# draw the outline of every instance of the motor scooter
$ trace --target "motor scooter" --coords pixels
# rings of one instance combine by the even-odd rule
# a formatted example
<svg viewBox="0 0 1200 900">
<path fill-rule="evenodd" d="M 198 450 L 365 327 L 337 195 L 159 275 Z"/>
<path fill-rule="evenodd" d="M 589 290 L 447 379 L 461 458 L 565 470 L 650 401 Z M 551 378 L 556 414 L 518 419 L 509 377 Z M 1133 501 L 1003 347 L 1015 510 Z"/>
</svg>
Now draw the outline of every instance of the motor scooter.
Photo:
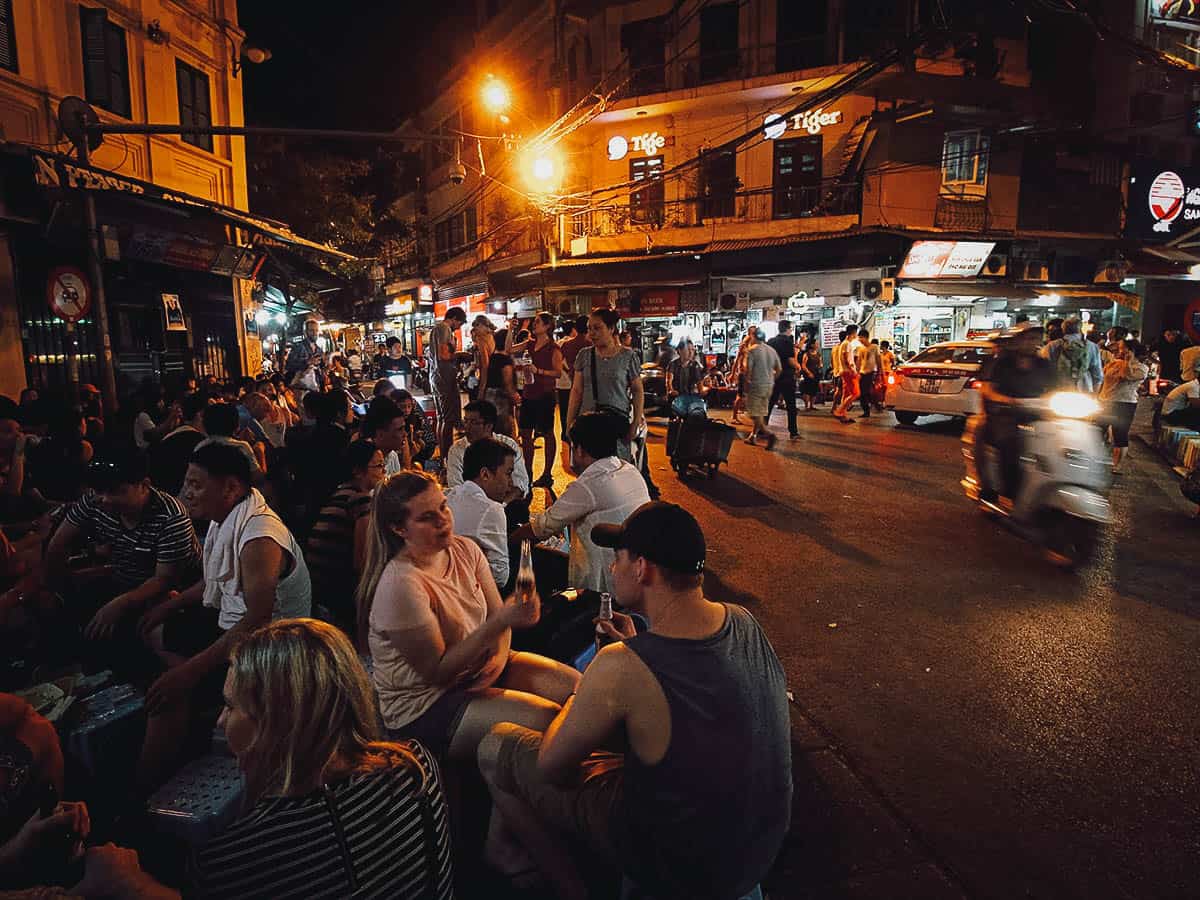
<svg viewBox="0 0 1200 900">
<path fill-rule="evenodd" d="M 1111 453 L 1104 442 L 1100 403 L 1087 394 L 1063 391 L 1040 399 L 1020 401 L 1020 475 L 1014 498 L 991 500 L 1002 481 L 997 449 L 975 438 L 982 417 L 972 416 L 962 438 L 966 471 L 962 483 L 968 497 L 986 512 L 1000 518 L 1017 533 L 1041 547 L 1051 561 L 1070 569 L 1086 563 L 1093 556 L 1103 527 L 1111 520 L 1108 493 L 1112 482 Z M 976 459 L 976 446 L 982 448 L 982 459 Z"/>
</svg>

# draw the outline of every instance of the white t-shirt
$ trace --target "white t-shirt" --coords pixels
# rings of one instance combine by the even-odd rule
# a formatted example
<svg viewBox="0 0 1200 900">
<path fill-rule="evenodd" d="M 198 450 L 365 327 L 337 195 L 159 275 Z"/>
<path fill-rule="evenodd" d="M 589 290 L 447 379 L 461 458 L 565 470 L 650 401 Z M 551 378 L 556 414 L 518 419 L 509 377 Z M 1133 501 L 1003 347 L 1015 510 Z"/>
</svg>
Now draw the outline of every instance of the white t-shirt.
<svg viewBox="0 0 1200 900">
<path fill-rule="evenodd" d="M 1162 414 L 1167 415 L 1186 408 L 1189 400 L 1200 399 L 1200 380 L 1193 379 L 1174 388 L 1165 398 L 1162 409 Z"/>
<path fill-rule="evenodd" d="M 482 488 L 474 481 L 468 481 L 450 488 L 445 494 L 446 502 L 453 515 L 455 533 L 472 539 L 485 553 L 497 586 L 502 589 L 508 581 L 510 572 L 507 523 L 504 506 L 488 497 Z"/>
<path fill-rule="evenodd" d="M 311 613 L 312 594 L 310 577 L 302 551 L 289 530 L 274 512 L 268 509 L 268 514 L 255 515 L 247 521 L 239 536 L 237 550 L 238 556 L 249 541 L 259 538 L 270 538 L 292 557 L 292 570 L 277 584 L 275 605 L 272 613 L 272 620 L 285 618 L 308 617 Z M 247 611 L 244 592 L 240 577 L 236 581 L 222 582 L 218 626 L 225 631 L 239 623 Z M 206 542 L 214 539 L 220 527 L 219 523 L 210 522 Z"/>
<path fill-rule="evenodd" d="M 524 463 L 521 445 L 509 436 L 502 433 L 493 433 L 492 438 L 504 444 L 514 451 L 513 486 L 524 496 L 528 496 L 530 491 L 529 476 Z M 463 483 L 463 468 L 466 450 L 469 445 L 467 438 L 461 437 L 453 443 L 448 453 L 446 466 L 447 476 L 447 487 L 451 488 Z"/>
<path fill-rule="evenodd" d="M 382 717 L 388 729 L 398 729 L 420 717 L 448 688 L 429 683 L 405 660 L 399 649 L 386 635 L 424 627 L 437 627 L 447 648 L 459 643 L 483 624 L 488 614 L 483 585 L 493 579 L 483 552 L 468 538 L 456 535 L 451 538 L 447 568 L 441 573 L 424 572 L 402 556 L 392 559 L 385 568 L 375 591 L 369 618 L 368 642 L 373 662 L 373 678 L 379 698 Z"/>
</svg>

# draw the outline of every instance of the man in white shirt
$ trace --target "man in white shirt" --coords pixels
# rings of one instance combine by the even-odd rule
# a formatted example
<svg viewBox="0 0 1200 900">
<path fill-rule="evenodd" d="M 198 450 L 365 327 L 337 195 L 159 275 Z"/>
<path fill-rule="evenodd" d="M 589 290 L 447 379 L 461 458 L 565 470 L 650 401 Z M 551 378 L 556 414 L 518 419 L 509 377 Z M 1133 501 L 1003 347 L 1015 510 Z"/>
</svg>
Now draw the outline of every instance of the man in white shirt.
<svg viewBox="0 0 1200 900">
<path fill-rule="evenodd" d="M 510 566 L 507 526 L 503 501 L 511 491 L 515 458 L 513 449 L 494 439 L 484 438 L 473 443 L 467 448 L 462 468 L 463 481 L 446 492 L 446 501 L 453 515 L 455 533 L 474 540 L 484 552 L 497 585 L 502 592 L 509 580 Z"/>
<path fill-rule="evenodd" d="M 503 434 L 496 434 L 494 430 L 498 416 L 497 408 L 491 401 L 480 400 L 467 404 L 463 418 L 465 437 L 456 440 L 450 449 L 447 459 L 447 487 L 454 487 L 464 482 L 464 457 L 469 446 L 482 439 L 493 439 L 512 449 L 515 455 L 511 493 L 506 503 L 528 496 L 530 489 L 529 479 L 520 445 L 512 438 Z"/>
<path fill-rule="evenodd" d="M 1172 390 L 1164 399 L 1162 409 L 1162 420 L 1174 425 L 1186 425 L 1194 427 L 1200 425 L 1200 381 L 1194 378 L 1181 384 Z"/>
<path fill-rule="evenodd" d="M 570 586 L 612 592 L 610 567 L 615 557 L 612 550 L 598 547 L 591 541 L 591 530 L 598 523 L 620 524 L 636 509 L 650 500 L 645 482 L 637 468 L 617 457 L 617 446 L 620 436 L 614 430 L 611 418 L 601 413 L 589 412 L 578 416 L 570 430 L 573 469 L 580 474 L 555 503 L 510 535 L 512 540 L 540 540 L 570 528 L 569 579 Z"/>
<path fill-rule="evenodd" d="M 191 587 L 151 608 L 142 619 L 141 629 L 171 667 L 152 684 L 146 694 L 147 729 L 138 770 L 139 787 L 154 788 L 182 747 L 193 713 L 218 704 L 232 646 L 242 636 L 275 619 L 311 615 L 311 583 L 303 554 L 292 534 L 251 483 L 249 463 L 243 454 L 233 447 L 213 444 L 194 452 L 180 497 L 191 517 L 210 521 L 203 549 L 203 577 Z"/>
<path fill-rule="evenodd" d="M 863 328 L 858 331 L 858 347 L 855 353 L 855 360 L 860 379 L 860 390 L 861 404 L 863 411 L 861 418 L 869 417 L 873 400 L 872 394 L 879 369 L 881 365 L 879 345 L 870 341 L 868 329 Z"/>
</svg>

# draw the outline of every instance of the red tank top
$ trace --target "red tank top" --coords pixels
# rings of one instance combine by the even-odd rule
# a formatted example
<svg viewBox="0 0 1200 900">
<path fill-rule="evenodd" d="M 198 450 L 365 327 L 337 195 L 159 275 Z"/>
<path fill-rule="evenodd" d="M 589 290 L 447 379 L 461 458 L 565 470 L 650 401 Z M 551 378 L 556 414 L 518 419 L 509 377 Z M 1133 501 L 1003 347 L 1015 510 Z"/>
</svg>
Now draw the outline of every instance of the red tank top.
<svg viewBox="0 0 1200 900">
<path fill-rule="evenodd" d="M 540 375 L 535 375 L 527 383 L 523 391 L 523 396 L 528 399 L 534 399 L 553 394 L 557 375 Z M 534 368 L 543 371 L 551 371 L 553 367 L 553 358 L 558 346 L 552 341 L 547 341 L 544 347 L 530 349 L 530 355 Z"/>
</svg>

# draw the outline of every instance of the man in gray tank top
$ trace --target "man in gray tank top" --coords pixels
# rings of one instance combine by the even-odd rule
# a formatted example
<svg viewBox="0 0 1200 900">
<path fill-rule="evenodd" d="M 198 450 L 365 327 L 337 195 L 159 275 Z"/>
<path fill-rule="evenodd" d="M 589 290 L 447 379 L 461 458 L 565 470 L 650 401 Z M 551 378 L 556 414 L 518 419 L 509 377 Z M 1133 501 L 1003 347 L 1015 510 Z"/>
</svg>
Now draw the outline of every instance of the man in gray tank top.
<svg viewBox="0 0 1200 900">
<path fill-rule="evenodd" d="M 601 525 L 592 529 L 593 542 L 617 550 L 612 572 L 617 601 L 649 618 L 650 630 L 636 635 L 629 617 L 619 614 L 601 627 L 615 642 L 599 651 L 577 688 L 544 734 L 510 724 L 499 725 L 480 745 L 478 759 L 503 821 L 533 857 L 558 897 L 585 898 L 588 892 L 566 848 L 570 842 L 615 868 L 639 897 L 737 900 L 752 891 L 770 868 L 789 827 L 791 804 L 790 722 L 784 672 L 770 644 L 751 614 L 739 606 L 709 602 L 702 592 L 705 540 L 696 519 L 676 504 L 652 502 L 637 509 L 621 526 Z"/>
</svg>

